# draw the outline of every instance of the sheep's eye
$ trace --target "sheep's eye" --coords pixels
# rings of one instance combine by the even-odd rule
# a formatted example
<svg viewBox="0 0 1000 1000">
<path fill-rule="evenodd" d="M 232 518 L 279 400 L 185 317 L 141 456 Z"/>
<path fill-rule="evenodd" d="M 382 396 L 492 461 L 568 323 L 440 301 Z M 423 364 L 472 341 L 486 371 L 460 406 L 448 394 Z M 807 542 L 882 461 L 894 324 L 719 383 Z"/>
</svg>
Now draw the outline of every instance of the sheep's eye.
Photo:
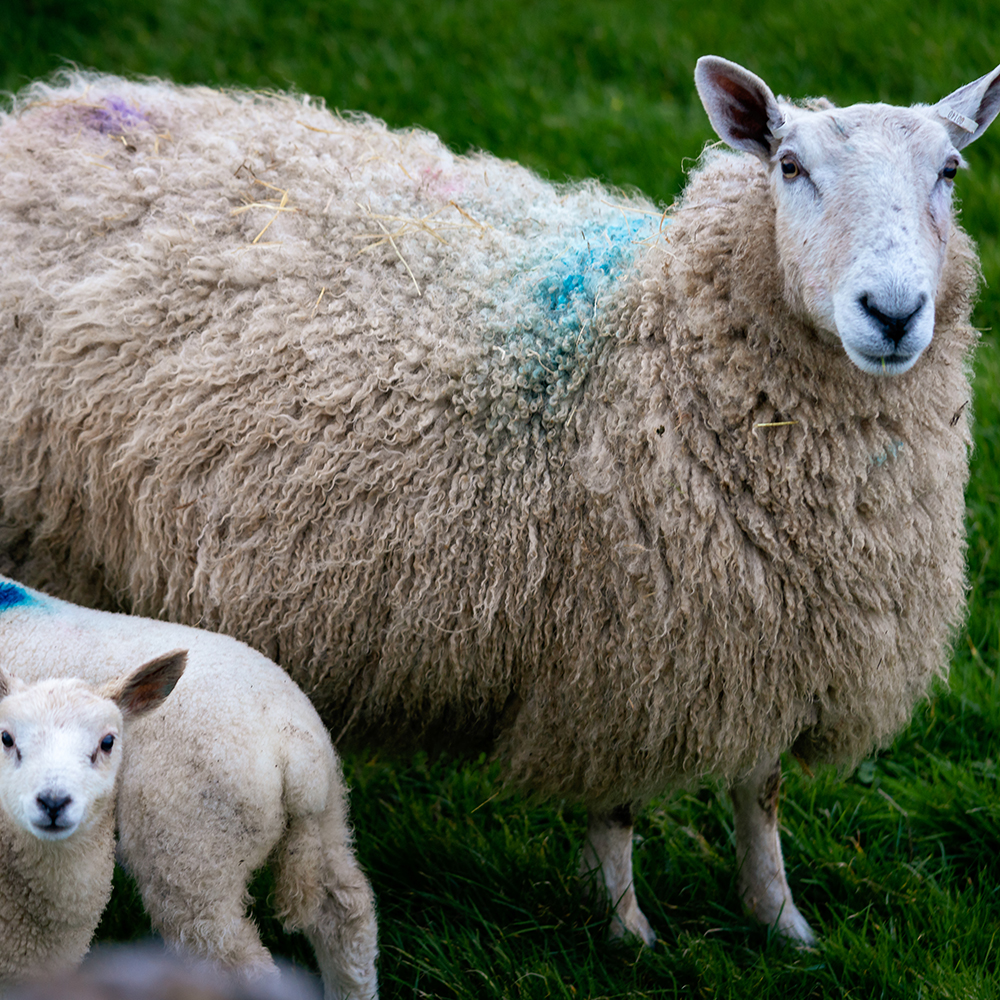
<svg viewBox="0 0 1000 1000">
<path fill-rule="evenodd" d="M 948 181 L 952 180 L 957 176 L 958 164 L 950 162 L 942 169 L 941 176 Z"/>
<path fill-rule="evenodd" d="M 14 746 L 14 739 L 8 731 L 4 730 L 0 736 L 0 741 L 4 747 L 9 749 Z"/>
<path fill-rule="evenodd" d="M 801 167 L 797 160 L 789 156 L 785 156 L 780 160 L 782 175 L 787 179 L 793 179 L 801 175 Z"/>
<path fill-rule="evenodd" d="M 100 749 L 106 753 L 110 753 L 114 745 L 114 734 L 108 734 L 100 741 Z"/>
</svg>

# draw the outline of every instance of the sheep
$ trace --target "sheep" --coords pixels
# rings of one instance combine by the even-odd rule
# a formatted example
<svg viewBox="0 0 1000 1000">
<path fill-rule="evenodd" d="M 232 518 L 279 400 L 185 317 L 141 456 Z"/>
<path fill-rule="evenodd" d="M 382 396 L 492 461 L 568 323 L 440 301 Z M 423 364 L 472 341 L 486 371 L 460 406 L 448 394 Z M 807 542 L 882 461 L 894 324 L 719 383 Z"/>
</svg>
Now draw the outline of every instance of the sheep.
<svg viewBox="0 0 1000 1000">
<path fill-rule="evenodd" d="M 278 666 L 234 639 L 176 624 L 81 608 L 0 577 L 0 663 L 26 681 L 73 677 L 91 685 L 105 685 L 122 671 L 122 665 L 139 662 L 177 647 L 185 650 L 187 667 L 168 703 L 131 724 L 122 762 L 116 810 L 119 861 L 134 876 L 153 926 L 173 948 L 233 970 L 249 982 L 277 975 L 274 962 L 245 911 L 251 874 L 270 860 L 275 868 L 275 906 L 288 928 L 304 930 L 316 954 L 327 997 L 371 998 L 377 996 L 375 915 L 371 889 L 353 854 L 346 814 L 346 791 L 329 735 L 309 701 Z M 89 940 L 110 886 L 110 850 L 103 894 L 87 932 Z"/>
<path fill-rule="evenodd" d="M 507 787 L 584 803 L 590 815 L 581 863 L 613 901 L 612 933 L 656 941 L 632 887 L 632 823 L 641 806 L 671 788 L 715 778 L 732 790 L 739 896 L 750 915 L 796 944 L 815 939 L 787 886 L 777 822 L 782 752 L 846 767 L 893 737 L 948 664 L 950 636 L 964 615 L 963 487 L 968 476 L 970 313 L 979 275 L 974 246 L 952 218 L 951 191 L 963 150 L 998 114 L 1000 67 L 933 106 L 791 104 L 743 67 L 710 55 L 697 63 L 696 85 L 716 132 L 735 151 L 708 150 L 672 209 L 590 182 L 557 185 L 488 154 L 455 155 L 422 130 L 392 131 L 372 117 L 335 115 L 308 97 L 186 87 L 74 73 L 24 90 L 0 124 L 5 180 L 0 196 L 0 343 L 5 361 L 0 407 L 0 544 L 12 575 L 91 606 L 117 606 L 231 634 L 271 656 L 303 687 L 340 745 L 491 753 L 504 761 Z"/>
<path fill-rule="evenodd" d="M 0 670 L 0 990 L 24 979 L 73 967 L 84 956 L 111 893 L 114 858 L 114 809 L 116 781 L 122 759 L 123 728 L 164 703 L 184 670 L 185 653 L 176 650 L 97 690 L 73 677 L 47 680 L 28 685 Z"/>
</svg>

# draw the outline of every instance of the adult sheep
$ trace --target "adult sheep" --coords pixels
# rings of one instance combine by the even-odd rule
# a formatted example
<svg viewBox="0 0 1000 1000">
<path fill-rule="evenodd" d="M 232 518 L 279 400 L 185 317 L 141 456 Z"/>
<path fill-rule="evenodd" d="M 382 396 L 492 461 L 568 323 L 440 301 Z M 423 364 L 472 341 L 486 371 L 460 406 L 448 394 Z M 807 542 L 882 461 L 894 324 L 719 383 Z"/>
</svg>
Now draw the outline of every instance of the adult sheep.
<svg viewBox="0 0 1000 1000">
<path fill-rule="evenodd" d="M 974 249 L 952 218 L 951 188 L 962 150 L 998 113 L 1000 68 L 931 107 L 791 105 L 742 67 L 706 56 L 695 77 L 715 130 L 741 154 L 709 153 L 673 211 L 588 183 L 558 186 L 489 155 L 456 156 L 423 131 L 393 132 L 368 117 L 339 118 L 306 99 L 72 74 L 25 90 L 0 124 L 0 311 L 4 390 L 0 397 L 0 478 L 4 546 L 16 576 L 90 604 L 125 599 L 134 609 L 231 633 L 272 655 L 304 687 L 340 742 L 491 749 L 505 760 L 510 784 L 586 802 L 591 816 L 583 864 L 601 870 L 616 911 L 615 930 L 655 940 L 631 887 L 631 822 L 638 806 L 671 786 L 715 775 L 732 785 L 740 892 L 749 912 L 795 941 L 813 939 L 786 883 L 775 817 L 781 753 L 791 748 L 807 761 L 851 762 L 891 738 L 948 662 L 949 632 L 962 618 L 970 308 L 978 277 Z"/>
</svg>

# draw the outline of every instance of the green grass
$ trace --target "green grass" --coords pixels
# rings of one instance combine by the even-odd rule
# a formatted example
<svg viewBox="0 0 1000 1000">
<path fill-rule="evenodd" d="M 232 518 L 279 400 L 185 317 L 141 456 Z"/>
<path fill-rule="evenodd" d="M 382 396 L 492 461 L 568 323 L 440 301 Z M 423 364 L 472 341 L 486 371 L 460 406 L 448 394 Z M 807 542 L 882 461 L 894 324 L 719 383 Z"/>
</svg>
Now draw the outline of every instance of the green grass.
<svg viewBox="0 0 1000 1000">
<path fill-rule="evenodd" d="M 966 152 L 972 169 L 957 181 L 966 226 L 981 245 L 985 286 L 975 317 L 984 335 L 976 366 L 976 448 L 968 497 L 970 602 L 968 629 L 957 640 L 950 688 L 922 707 L 894 747 L 844 781 L 830 772 L 808 778 L 791 762 L 782 805 L 786 861 L 799 904 L 823 940 L 813 952 L 786 950 L 743 918 L 735 890 L 731 811 L 720 788 L 682 793 L 655 803 L 637 823 L 639 899 L 662 939 L 655 951 L 606 943 L 607 915 L 593 908 L 574 875 L 585 816 L 577 806 L 496 797 L 496 767 L 419 759 L 402 766 L 374 757 L 347 760 L 359 852 L 380 902 L 383 996 L 504 997 L 990 998 L 1000 996 L 1000 690 L 1000 333 L 1000 125 Z M 968 0 L 949 3 L 848 0 L 693 2 L 566 0 L 358 0 L 352 4 L 308 0 L 282 5 L 246 0 L 23 0 L 0 5 L 0 87 L 12 89 L 69 61 L 110 71 L 167 75 L 180 81 L 288 87 L 323 95 L 331 106 L 369 110 L 398 126 L 417 124 L 433 129 L 460 152 L 474 146 L 524 162 L 552 177 L 598 176 L 670 203 L 711 131 L 692 89 L 696 56 L 711 51 L 744 62 L 782 93 L 826 93 L 835 100 L 933 101 L 1000 61 L 995 4 Z M 305 942 L 281 935 L 269 911 L 267 873 L 257 879 L 255 912 L 274 950 L 309 962 Z M 124 882 L 100 930 L 105 937 L 125 938 L 147 927 Z"/>
</svg>

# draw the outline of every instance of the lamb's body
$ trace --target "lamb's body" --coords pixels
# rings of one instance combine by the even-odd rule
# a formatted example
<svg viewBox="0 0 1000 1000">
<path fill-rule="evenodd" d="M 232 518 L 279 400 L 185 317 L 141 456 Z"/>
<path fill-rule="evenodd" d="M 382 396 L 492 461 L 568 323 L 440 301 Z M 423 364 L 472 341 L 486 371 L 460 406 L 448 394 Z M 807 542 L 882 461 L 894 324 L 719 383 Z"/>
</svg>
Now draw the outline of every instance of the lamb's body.
<svg viewBox="0 0 1000 1000">
<path fill-rule="evenodd" d="M 131 725 L 121 771 L 117 803 L 118 855 L 136 879 L 152 922 L 168 942 L 254 977 L 274 971 L 274 963 L 245 914 L 249 877 L 270 859 L 276 865 L 275 906 L 290 927 L 304 930 L 316 950 L 328 997 L 371 998 L 375 993 L 375 923 L 371 890 L 352 853 L 345 790 L 329 737 L 308 700 L 286 675 L 263 656 L 231 638 L 182 626 L 82 608 L 0 580 L 0 653 L 3 663 L 21 678 L 76 677 L 97 686 L 122 673 L 122 664 L 139 663 L 178 646 L 187 650 L 187 669 L 168 703 Z"/>
<path fill-rule="evenodd" d="M 6 547 L 20 577 L 92 604 L 121 594 L 139 610 L 222 630 L 272 654 L 306 690 L 328 724 L 350 742 L 491 746 L 508 762 L 510 781 L 544 793 L 582 798 L 598 814 L 710 774 L 735 782 L 792 745 L 807 760 L 851 761 L 894 734 L 947 663 L 949 630 L 962 616 L 970 305 L 977 265 L 965 235 L 953 230 L 937 300 L 937 334 L 917 366 L 893 379 L 866 374 L 794 313 L 783 297 L 770 180 L 755 159 L 719 154 L 693 177 L 681 207 L 669 214 L 593 184 L 561 188 L 486 155 L 457 158 L 423 132 L 392 133 L 371 119 L 343 120 L 303 101 L 102 79 L 29 94 L 38 104 L 4 120 L 0 141 L 7 179 L 0 197 L 0 256 L 13 261 L 0 282 L 5 389 L 0 405 L 0 477 Z"/>
</svg>

